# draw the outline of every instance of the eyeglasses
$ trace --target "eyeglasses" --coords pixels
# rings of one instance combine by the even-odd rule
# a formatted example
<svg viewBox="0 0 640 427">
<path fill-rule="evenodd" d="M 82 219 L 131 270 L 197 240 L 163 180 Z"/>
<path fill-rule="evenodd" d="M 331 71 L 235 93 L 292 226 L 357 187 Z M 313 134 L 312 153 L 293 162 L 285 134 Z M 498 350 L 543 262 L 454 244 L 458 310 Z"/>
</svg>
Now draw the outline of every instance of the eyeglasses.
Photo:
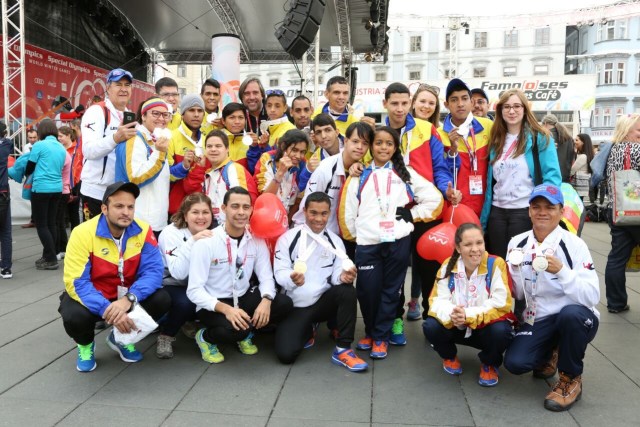
<svg viewBox="0 0 640 427">
<path fill-rule="evenodd" d="M 266 96 L 276 95 L 277 96 L 283 96 L 285 95 L 284 91 L 283 91 L 279 89 L 271 89 L 266 91 Z"/>
<path fill-rule="evenodd" d="M 436 95 L 439 95 L 440 93 L 440 89 L 439 87 L 423 83 L 421 83 L 418 88 L 419 90 L 422 89 L 430 90 L 436 93 Z"/>
<path fill-rule="evenodd" d="M 170 120 L 172 116 L 172 114 L 168 112 L 152 111 L 150 111 L 150 115 L 151 114 L 153 118 L 161 118 L 161 117 L 167 120 Z"/>
<path fill-rule="evenodd" d="M 160 94 L 158 95 L 164 99 L 171 98 L 177 98 L 180 94 L 176 92 L 172 93 L 168 93 Z"/>
<path fill-rule="evenodd" d="M 507 104 L 505 104 L 502 106 L 502 110 L 505 112 L 509 112 L 512 108 L 515 112 L 519 112 L 523 110 L 524 106 L 521 104 L 515 104 L 511 105 Z"/>
</svg>

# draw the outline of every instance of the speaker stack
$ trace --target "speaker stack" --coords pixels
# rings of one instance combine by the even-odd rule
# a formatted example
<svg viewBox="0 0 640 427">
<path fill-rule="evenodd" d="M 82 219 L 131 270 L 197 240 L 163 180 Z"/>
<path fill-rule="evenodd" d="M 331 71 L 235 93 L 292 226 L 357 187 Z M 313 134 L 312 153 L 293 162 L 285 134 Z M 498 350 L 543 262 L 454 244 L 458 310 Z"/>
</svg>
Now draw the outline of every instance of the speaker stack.
<svg viewBox="0 0 640 427">
<path fill-rule="evenodd" d="M 292 0 L 290 9 L 280 27 L 276 30 L 275 35 L 278 40 L 285 51 L 297 59 L 301 59 L 304 54 L 313 42 L 322 21 L 325 7 L 325 0 Z"/>
</svg>

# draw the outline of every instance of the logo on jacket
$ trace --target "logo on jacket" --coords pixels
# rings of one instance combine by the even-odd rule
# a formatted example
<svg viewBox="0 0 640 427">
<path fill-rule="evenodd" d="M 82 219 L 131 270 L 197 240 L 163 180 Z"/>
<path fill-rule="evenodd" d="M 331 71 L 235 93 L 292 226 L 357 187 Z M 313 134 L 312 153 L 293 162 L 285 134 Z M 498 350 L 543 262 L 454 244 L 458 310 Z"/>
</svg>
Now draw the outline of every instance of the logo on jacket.
<svg viewBox="0 0 640 427">
<path fill-rule="evenodd" d="M 109 249 L 107 248 L 102 248 L 101 250 L 101 254 L 105 256 L 107 256 L 109 253 Z"/>
<path fill-rule="evenodd" d="M 594 270 L 594 266 L 593 263 L 583 263 L 583 267 L 586 269 L 590 270 Z"/>
<path fill-rule="evenodd" d="M 219 259 L 215 258 L 213 260 L 212 258 L 211 264 L 213 264 L 215 266 L 219 264 Z"/>
<path fill-rule="evenodd" d="M 96 122 L 91 122 L 93 123 L 88 123 L 84 126 L 87 128 L 91 130 L 92 131 L 94 131 L 93 127 L 95 123 Z"/>
</svg>

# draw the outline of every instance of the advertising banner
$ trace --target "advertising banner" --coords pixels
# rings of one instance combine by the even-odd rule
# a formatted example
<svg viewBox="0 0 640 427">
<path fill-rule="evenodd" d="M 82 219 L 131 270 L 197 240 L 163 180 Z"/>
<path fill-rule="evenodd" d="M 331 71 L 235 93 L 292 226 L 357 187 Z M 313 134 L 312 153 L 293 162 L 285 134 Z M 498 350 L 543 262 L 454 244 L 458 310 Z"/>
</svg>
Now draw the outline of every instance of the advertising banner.
<svg viewBox="0 0 640 427">
<path fill-rule="evenodd" d="M 231 34 L 217 34 L 212 36 L 212 77 L 220 83 L 221 87 L 221 105 L 223 106 L 231 102 L 238 102 L 238 97 L 240 69 L 240 39 L 237 35 Z"/>
</svg>

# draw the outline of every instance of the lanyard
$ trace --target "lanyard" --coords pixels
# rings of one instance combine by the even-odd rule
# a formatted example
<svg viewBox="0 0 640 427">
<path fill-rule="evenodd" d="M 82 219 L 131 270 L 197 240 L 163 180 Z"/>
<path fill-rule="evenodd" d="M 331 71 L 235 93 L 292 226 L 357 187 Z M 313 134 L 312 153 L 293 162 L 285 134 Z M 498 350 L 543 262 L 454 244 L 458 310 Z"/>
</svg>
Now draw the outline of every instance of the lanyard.
<svg viewBox="0 0 640 427">
<path fill-rule="evenodd" d="M 222 179 L 222 175 L 223 171 L 222 170 L 224 167 L 212 171 L 212 173 L 217 171 L 219 174 L 218 178 L 215 184 L 213 185 L 214 189 L 214 193 L 215 199 L 213 197 L 211 198 L 212 206 L 217 207 L 221 204 L 219 198 L 219 186 Z M 209 174 L 205 180 L 203 184 L 203 193 L 209 195 L 208 191 L 212 188 L 209 186 L 211 179 L 211 174 Z"/>
<path fill-rule="evenodd" d="M 237 259 L 235 263 L 232 255 L 231 239 L 228 235 L 226 239 L 226 244 L 228 256 L 229 269 L 230 269 L 232 277 L 232 284 L 233 304 L 236 309 L 238 306 L 238 297 L 236 285 L 238 280 L 241 280 L 244 276 L 244 267 L 247 258 L 248 250 L 249 249 L 245 250 L 244 259 L 243 257 L 242 263 L 238 263 L 239 257 Z M 233 270 L 235 267 L 235 273 Z M 239 244 L 238 249 L 239 251 Z"/>
<path fill-rule="evenodd" d="M 203 150 L 204 148 L 203 140 L 202 136 L 203 136 L 200 131 L 196 131 L 198 135 L 198 140 L 194 141 L 192 136 L 186 135 L 188 134 L 184 131 L 183 126 L 180 126 L 179 129 L 180 133 L 189 141 L 193 143 L 196 147 L 203 145 Z"/>
<path fill-rule="evenodd" d="M 512 144 L 504 155 L 502 156 L 501 161 L 505 162 L 511 155 L 515 150 L 518 142 L 517 138 L 516 140 L 514 140 Z"/>
<path fill-rule="evenodd" d="M 147 139 L 143 133 L 139 130 L 138 129 L 137 134 L 143 142 L 147 150 L 147 160 L 153 151 L 150 145 L 148 144 Z"/>
<path fill-rule="evenodd" d="M 459 257 L 457 264 L 457 272 L 454 277 L 454 286 L 456 297 L 456 304 L 465 307 L 469 307 L 469 290 L 470 286 L 469 281 L 466 276 L 466 271 L 463 260 Z M 480 289 L 478 283 L 477 268 L 470 280 L 476 289 Z M 472 332 L 471 328 L 467 327 L 465 329 L 465 338 L 471 337 Z M 464 302 L 462 299 L 462 285 L 464 285 Z"/>
<path fill-rule="evenodd" d="M 406 126 L 402 129 L 402 133 L 401 140 L 406 134 L 407 139 L 407 143 L 405 151 L 403 155 L 403 159 L 405 163 L 407 167 L 410 163 L 409 158 L 410 160 L 410 148 L 412 137 L 412 131 L 413 129 L 406 131 L 403 130 L 407 127 Z"/>
<path fill-rule="evenodd" d="M 321 237 L 321 235 L 324 231 L 320 234 L 314 233 L 305 223 L 302 227 L 302 233 L 306 232 L 306 235 L 310 237 L 319 245 L 324 249 L 330 252 L 342 260 L 348 259 L 348 255 L 343 251 L 339 249 L 334 247 L 326 240 Z"/>
<path fill-rule="evenodd" d="M 386 205 L 383 209 L 382 199 L 381 196 L 376 172 L 375 165 L 371 165 L 374 168 L 372 172 L 375 192 L 381 214 L 383 218 L 387 217 L 389 213 L 390 200 L 391 188 L 392 175 L 393 173 L 391 169 L 388 170 L 387 178 L 386 195 Z"/>
<path fill-rule="evenodd" d="M 307 230 L 304 226 L 301 230 L 300 241 L 299 239 L 300 245 L 299 243 L 297 258 L 299 261 L 306 262 L 314 251 L 316 246 L 316 242 L 312 241 L 310 246 L 307 245 L 308 241 L 307 240 L 308 234 Z"/>
<path fill-rule="evenodd" d="M 288 171 L 283 179 L 283 183 L 279 184 L 280 198 L 284 206 L 287 211 L 289 210 L 289 204 L 292 198 L 294 198 L 296 194 L 297 180 L 297 174 L 295 171 L 293 172 Z M 290 180 L 291 184 L 289 191 L 285 191 L 282 184 L 285 182 Z M 273 162 L 274 174 L 275 175 L 276 166 Z"/>
<path fill-rule="evenodd" d="M 120 285 L 124 287 L 124 253 L 122 249 L 122 243 L 123 235 L 122 237 L 121 235 L 119 239 L 114 238 L 116 237 L 111 236 L 118 250 L 119 257 L 118 262 L 118 275 L 122 284 Z"/>
<path fill-rule="evenodd" d="M 470 163 L 474 175 L 477 175 L 478 169 L 476 151 L 476 143 L 475 132 L 472 126 L 469 130 L 470 134 L 473 144 L 473 149 L 469 146 L 467 139 L 463 138 L 463 141 L 469 155 Z"/>
</svg>

